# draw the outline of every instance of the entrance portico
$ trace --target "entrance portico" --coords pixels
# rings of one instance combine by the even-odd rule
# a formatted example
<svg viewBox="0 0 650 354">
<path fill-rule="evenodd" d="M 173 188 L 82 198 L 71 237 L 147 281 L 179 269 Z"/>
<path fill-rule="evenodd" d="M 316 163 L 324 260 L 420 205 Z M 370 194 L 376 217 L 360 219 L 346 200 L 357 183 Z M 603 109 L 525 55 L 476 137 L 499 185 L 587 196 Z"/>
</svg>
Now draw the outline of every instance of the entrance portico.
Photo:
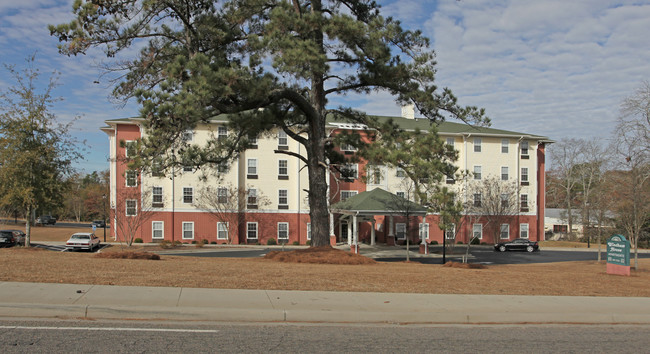
<svg viewBox="0 0 650 354">
<path fill-rule="evenodd" d="M 376 245 L 376 222 L 375 215 L 387 216 L 389 220 L 389 224 L 387 228 L 388 233 L 386 241 L 389 245 L 395 245 L 395 228 L 394 217 L 424 217 L 427 213 L 427 208 L 379 188 L 369 191 L 363 192 L 338 203 L 334 204 L 330 207 L 331 219 L 333 221 L 333 214 L 342 214 L 341 219 L 348 219 L 348 234 L 351 227 L 353 234 L 348 236 L 348 242 L 353 252 L 358 253 L 359 247 L 359 224 L 368 222 L 372 223 L 370 239 L 370 245 Z"/>
</svg>

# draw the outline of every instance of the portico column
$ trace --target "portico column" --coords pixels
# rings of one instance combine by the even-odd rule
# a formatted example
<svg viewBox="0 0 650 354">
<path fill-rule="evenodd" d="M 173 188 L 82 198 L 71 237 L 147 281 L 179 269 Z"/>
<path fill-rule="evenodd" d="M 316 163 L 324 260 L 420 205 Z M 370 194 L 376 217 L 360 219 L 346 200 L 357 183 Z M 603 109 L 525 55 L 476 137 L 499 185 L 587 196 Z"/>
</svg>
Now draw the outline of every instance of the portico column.
<svg viewBox="0 0 650 354">
<path fill-rule="evenodd" d="M 373 216 L 373 218 L 371 221 L 372 225 L 371 234 L 371 245 L 374 246 L 376 242 L 376 230 L 375 232 L 376 225 L 376 221 Z"/>
<path fill-rule="evenodd" d="M 334 232 L 334 217 L 333 213 L 330 212 L 329 215 L 329 226 L 330 244 L 331 246 L 335 246 L 336 244 L 336 236 Z"/>
<path fill-rule="evenodd" d="M 353 224 L 352 220 L 348 219 L 347 235 L 347 237 L 348 245 L 351 246 L 353 245 L 353 239 L 352 241 L 353 236 L 353 232 L 351 232 L 352 227 L 353 229 Z"/>
<path fill-rule="evenodd" d="M 353 217 L 353 223 L 354 227 L 353 231 L 354 245 L 354 253 L 357 254 L 359 253 L 358 244 L 358 226 L 357 221 L 358 223 L 357 217 L 355 214 Z"/>
</svg>

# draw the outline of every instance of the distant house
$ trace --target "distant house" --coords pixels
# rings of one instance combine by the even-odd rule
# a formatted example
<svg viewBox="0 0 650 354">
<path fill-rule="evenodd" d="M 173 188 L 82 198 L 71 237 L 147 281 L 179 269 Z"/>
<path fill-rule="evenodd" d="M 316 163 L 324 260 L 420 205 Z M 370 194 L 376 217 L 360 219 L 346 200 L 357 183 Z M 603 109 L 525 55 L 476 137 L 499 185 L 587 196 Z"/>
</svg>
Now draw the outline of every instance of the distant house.
<svg viewBox="0 0 650 354">
<path fill-rule="evenodd" d="M 564 237 L 569 233 L 568 226 L 568 214 L 567 209 L 559 208 L 546 208 L 544 215 L 544 229 L 548 239 L 558 240 Z M 573 219 L 572 232 L 579 237 L 584 237 L 584 228 L 581 211 L 580 209 L 572 209 L 572 215 Z M 612 219 L 614 214 L 608 213 L 607 212 L 607 222 L 602 226 L 607 227 L 613 227 Z M 598 219 L 594 212 L 594 214 L 590 216 L 590 224 L 594 227 L 598 227 Z"/>
</svg>

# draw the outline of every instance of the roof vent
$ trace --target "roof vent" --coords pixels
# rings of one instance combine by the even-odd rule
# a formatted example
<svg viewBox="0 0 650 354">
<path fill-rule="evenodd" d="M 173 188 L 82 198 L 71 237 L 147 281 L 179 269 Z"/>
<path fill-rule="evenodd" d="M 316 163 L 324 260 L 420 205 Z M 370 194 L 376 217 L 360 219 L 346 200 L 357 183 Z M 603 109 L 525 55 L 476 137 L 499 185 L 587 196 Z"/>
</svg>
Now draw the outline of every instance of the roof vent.
<svg viewBox="0 0 650 354">
<path fill-rule="evenodd" d="M 410 119 L 414 119 L 415 117 L 415 108 L 414 104 L 407 104 L 409 105 L 402 106 L 401 114 L 402 118 Z"/>
</svg>

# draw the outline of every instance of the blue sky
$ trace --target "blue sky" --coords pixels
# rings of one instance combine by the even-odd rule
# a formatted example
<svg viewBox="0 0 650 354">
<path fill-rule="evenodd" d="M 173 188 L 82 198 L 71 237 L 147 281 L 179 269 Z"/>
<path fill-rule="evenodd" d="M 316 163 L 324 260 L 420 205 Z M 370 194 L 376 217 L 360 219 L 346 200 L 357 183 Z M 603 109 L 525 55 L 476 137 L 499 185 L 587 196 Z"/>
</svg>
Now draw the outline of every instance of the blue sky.
<svg viewBox="0 0 650 354">
<path fill-rule="evenodd" d="M 400 20 L 406 28 L 420 29 L 431 39 L 438 61 L 438 86 L 451 88 L 463 104 L 484 107 L 496 128 L 544 135 L 556 140 L 568 137 L 600 138 L 607 139 L 614 127 L 621 101 L 639 87 L 643 80 L 650 80 L 650 1 L 575 0 L 571 1 L 517 0 L 497 0 L 493 1 L 463 0 L 424 1 L 420 0 L 377 0 L 383 7 L 383 13 Z M 48 34 L 47 25 L 67 22 L 72 18 L 71 9 L 72 0 L 0 0 L 0 63 L 13 64 L 22 67 L 27 56 L 37 53 L 37 67 L 45 74 L 55 70 L 61 73 L 60 85 L 55 94 L 65 99 L 51 109 L 64 122 L 76 116 L 81 117 L 74 125 L 73 134 L 88 143 L 89 155 L 77 166 L 87 172 L 108 169 L 108 138 L 99 129 L 105 120 L 138 115 L 135 103 L 119 104 L 110 100 L 111 85 L 98 66 L 105 60 L 100 52 L 94 51 L 83 57 L 66 57 L 57 53 L 57 41 Z M 365 97 L 353 97 L 346 100 L 357 108 L 372 114 L 399 115 L 400 109 L 388 95 L 378 94 Z M 0 90 L 12 83 L 3 69 L 0 73 Z"/>
</svg>

